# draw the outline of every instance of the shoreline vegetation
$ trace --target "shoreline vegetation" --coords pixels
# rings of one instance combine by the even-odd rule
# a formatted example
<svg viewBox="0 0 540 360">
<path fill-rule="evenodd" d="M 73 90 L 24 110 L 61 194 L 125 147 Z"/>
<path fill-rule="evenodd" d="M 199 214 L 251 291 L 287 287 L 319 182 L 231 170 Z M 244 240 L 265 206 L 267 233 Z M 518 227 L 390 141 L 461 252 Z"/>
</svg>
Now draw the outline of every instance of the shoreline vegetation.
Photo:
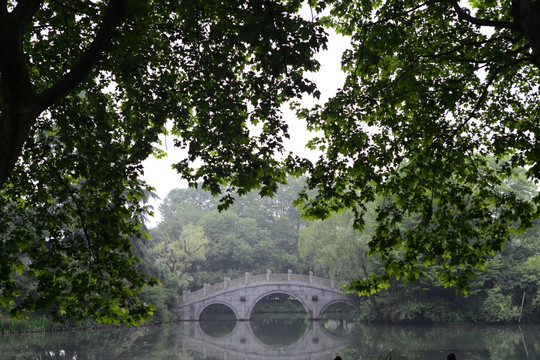
<svg viewBox="0 0 540 360">
<path fill-rule="evenodd" d="M 36 315 L 27 316 L 21 319 L 12 319 L 5 315 L 0 314 L 0 336 L 33 333 L 81 331 L 94 330 L 103 330 L 128 327 L 133 327 L 128 325 L 116 324 L 111 325 L 99 323 L 93 320 L 88 319 L 80 322 L 70 321 L 63 324 L 55 322 L 49 317 L 45 316 L 34 316 Z M 491 325 L 489 326 L 528 325 L 534 325 L 535 323 L 502 322 L 498 323 L 480 322 L 433 323 L 426 323 L 419 322 L 415 323 L 408 323 L 407 325 L 427 326 L 425 325 L 441 326 L 472 327 Z M 153 321 L 144 322 L 135 327 L 145 327 L 158 325 L 166 323 L 172 323 L 179 322 L 182 320 L 170 320 L 165 322 Z M 403 323 L 374 322 L 374 324 L 382 325 L 386 324 L 391 325 L 403 325 Z"/>
<path fill-rule="evenodd" d="M 121 324 L 107 324 L 99 323 L 95 320 L 87 319 L 79 322 L 71 321 L 63 323 L 54 322 L 50 317 L 44 316 L 34 316 L 36 315 L 27 316 L 21 319 L 12 319 L 5 315 L 0 314 L 0 336 L 33 333 L 58 332 L 84 331 L 91 330 L 102 330 L 131 327 L 146 327 L 161 324 L 161 322 L 154 322 L 150 321 L 141 323 L 137 326 L 132 326 Z"/>
<path fill-rule="evenodd" d="M 93 320 L 85 320 L 78 323 L 72 321 L 64 323 L 58 323 L 53 321 L 50 317 L 44 316 L 26 316 L 20 319 L 13 319 L 8 316 L 0 314 L 0 335 L 11 335 L 29 333 L 52 332 L 75 331 L 83 330 L 106 329 L 117 327 L 119 325 L 108 325 L 99 323 Z"/>
</svg>

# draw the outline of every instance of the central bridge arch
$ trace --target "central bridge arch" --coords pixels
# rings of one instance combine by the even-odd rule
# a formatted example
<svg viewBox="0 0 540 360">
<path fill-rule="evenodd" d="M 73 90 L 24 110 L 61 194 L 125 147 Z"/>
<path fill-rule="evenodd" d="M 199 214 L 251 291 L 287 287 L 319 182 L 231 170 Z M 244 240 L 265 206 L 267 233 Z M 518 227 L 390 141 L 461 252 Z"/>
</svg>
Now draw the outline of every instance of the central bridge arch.
<svg viewBox="0 0 540 360">
<path fill-rule="evenodd" d="M 254 275 L 246 273 L 244 277 L 235 279 L 225 278 L 223 283 L 213 285 L 205 284 L 202 289 L 192 292 L 184 292 L 179 308 L 180 320 L 198 321 L 204 309 L 213 304 L 222 304 L 230 308 L 235 315 L 237 320 L 249 320 L 256 304 L 266 296 L 277 293 L 283 293 L 295 298 L 303 305 L 310 320 L 319 320 L 327 307 L 335 303 L 353 303 L 352 299 L 346 295 L 342 290 L 337 288 L 333 280 L 313 276 L 312 272 L 307 275 L 293 274 L 290 269 L 287 274 L 273 274 L 268 269 L 266 274 Z"/>
<path fill-rule="evenodd" d="M 267 289 L 269 292 L 257 294 L 259 295 L 251 301 L 249 303 L 250 308 L 247 311 L 248 317 L 251 318 L 251 314 L 253 314 L 253 310 L 260 301 L 271 295 L 276 294 L 284 294 L 292 297 L 296 299 L 303 307 L 308 314 L 309 310 L 309 304 L 305 303 L 304 299 L 298 297 L 298 294 L 296 294 L 292 291 L 284 290 L 282 289 L 278 291 L 278 290 Z"/>
</svg>

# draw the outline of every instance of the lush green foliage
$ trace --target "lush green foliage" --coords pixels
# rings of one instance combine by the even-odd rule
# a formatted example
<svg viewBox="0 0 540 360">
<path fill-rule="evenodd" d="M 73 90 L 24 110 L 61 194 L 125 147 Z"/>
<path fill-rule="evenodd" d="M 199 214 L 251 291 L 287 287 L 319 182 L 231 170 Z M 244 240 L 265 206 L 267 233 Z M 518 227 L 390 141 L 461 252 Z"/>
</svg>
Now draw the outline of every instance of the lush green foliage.
<svg viewBox="0 0 540 360">
<path fill-rule="evenodd" d="M 537 182 L 540 178 L 540 167 L 538 155 L 539 80 L 538 41 L 539 22 L 528 23 L 529 18 L 540 16 L 538 1 L 475 1 L 472 9 L 463 9 L 458 1 L 387 1 L 335 1 L 327 22 L 339 32 L 350 36 L 352 48 L 343 54 L 342 65 L 348 76 L 343 86 L 326 104 L 300 112 L 311 127 L 322 134 L 309 145 L 325 153 L 320 160 L 308 167 L 309 187 L 319 190 L 316 198 L 302 197 L 300 202 L 311 218 L 325 218 L 342 209 L 352 209 L 355 214 L 355 229 L 364 229 L 366 205 L 380 199 L 376 211 L 377 226 L 369 246 L 370 253 L 381 256 L 385 270 L 383 274 L 355 282 L 349 289 L 365 294 L 387 287 L 392 276 L 412 283 L 425 273 L 424 265 L 435 265 L 438 280 L 461 291 L 469 291 L 469 281 L 477 269 L 485 268 L 488 255 L 500 251 L 513 234 L 529 227 L 538 215 L 537 204 L 540 199 L 536 191 L 529 197 L 503 190 L 504 183 L 513 181 L 521 166 L 527 168 L 527 176 Z M 495 167 L 486 155 L 494 156 Z M 412 226 L 407 226 L 410 218 L 416 219 Z"/>
<path fill-rule="evenodd" d="M 0 335 L 17 333 L 38 332 L 65 331 L 76 329 L 87 329 L 103 328 L 103 325 L 91 319 L 86 319 L 83 321 L 77 323 L 73 321 L 62 323 L 54 322 L 51 317 L 43 314 L 35 313 L 19 319 L 14 319 L 8 316 L 0 314 Z"/>
<path fill-rule="evenodd" d="M 441 323 L 502 322 L 515 322 L 519 319 L 521 303 L 525 294 L 523 311 L 521 318 L 522 322 L 539 322 L 538 281 L 537 254 L 540 249 L 540 223 L 536 222 L 534 227 L 521 235 L 513 237 L 501 253 L 488 258 L 485 270 L 476 272 L 475 277 L 470 283 L 470 290 L 468 294 L 456 294 L 453 289 L 445 288 L 438 279 L 438 270 L 436 266 L 421 268 L 424 274 L 412 284 L 406 285 L 401 281 L 392 280 L 390 288 L 368 297 L 362 297 L 362 303 L 357 316 L 364 321 L 380 321 L 406 323 L 429 322 Z M 351 234 L 351 223 L 355 220 L 352 213 L 337 214 L 330 220 L 313 222 L 300 231 L 299 245 L 302 258 L 324 276 L 331 276 L 350 281 L 365 277 L 367 273 L 381 274 L 385 269 L 380 257 L 373 256 L 354 261 L 349 260 L 365 254 L 370 237 L 374 235 L 374 227 L 368 225 L 362 233 L 355 231 Z M 336 254 L 342 254 L 342 259 L 336 260 Z M 372 209 L 367 215 L 374 216 Z"/>
<path fill-rule="evenodd" d="M 21 316 L 25 312 L 46 309 L 59 321 L 92 317 L 101 321 L 134 323 L 147 318 L 153 308 L 136 296 L 143 286 L 155 284 L 155 280 L 146 276 L 133 253 L 132 243 L 144 243 L 144 232 L 140 220 L 148 211 L 142 204 L 149 187 L 138 180 L 142 172 L 141 162 L 151 154 L 159 134 L 165 133 L 165 121 L 172 121 L 174 134 L 180 136 L 179 145 L 190 149 L 189 161 L 199 157 L 208 163 L 222 166 L 218 173 L 237 174 L 236 181 L 244 185 L 260 178 L 283 178 L 283 172 L 272 156 L 282 150 L 279 139 L 287 133 L 278 108 L 291 97 L 314 91 L 314 86 L 303 77 L 303 72 L 316 70 L 318 65 L 311 55 L 325 42 L 321 27 L 297 15 L 300 1 L 226 1 L 181 2 L 165 0 L 53 1 L 32 0 L 15 2 L 3 0 L 0 4 L 0 237 L 0 306 L 10 306 L 12 316 Z M 259 137 L 250 137 L 248 124 L 265 123 Z M 204 184 L 212 189 L 219 180 L 212 178 Z M 237 154 L 242 162 L 229 162 Z M 267 187 L 274 190 L 274 183 L 269 181 Z"/>
<path fill-rule="evenodd" d="M 289 268 L 298 274 L 313 270 L 317 275 L 351 283 L 360 278 L 383 274 L 384 264 L 380 256 L 366 256 L 377 226 L 375 203 L 368 205 L 365 228 L 362 232 L 353 229 L 354 215 L 351 211 L 335 214 L 331 219 L 307 222 L 300 219 L 299 211 L 291 205 L 291 195 L 303 186 L 302 181 L 290 179 L 290 184 L 281 188 L 273 199 L 260 198 L 253 193 L 241 198 L 226 212 L 217 213 L 218 201 L 200 189 L 174 189 L 164 200 L 160 207 L 164 220 L 150 232 L 153 240 L 146 244 L 145 258 L 156 259 L 152 272 L 164 285 L 161 291 L 178 294 L 184 289 L 200 289 L 203 283 L 219 283 L 227 276 L 234 277 L 242 276 L 244 272 L 263 273 L 267 268 L 277 272 L 285 272 Z M 523 294 L 525 298 L 521 322 L 540 322 L 539 294 L 540 289 L 538 259 L 540 248 L 540 225 L 537 221 L 532 229 L 513 237 L 500 254 L 488 256 L 485 271 L 476 271 L 467 295 L 455 293 L 454 289 L 444 287 L 438 279 L 438 266 L 421 267 L 423 274 L 412 284 L 405 286 L 403 281 L 392 280 L 390 288 L 366 297 L 361 297 L 355 311 L 358 318 L 364 321 L 407 323 L 429 322 L 450 323 L 491 322 L 495 323 L 514 322 L 518 320 Z M 186 243 L 183 231 L 194 226 L 203 230 L 199 238 L 207 238 L 206 256 L 186 261 L 189 266 L 181 276 L 177 276 L 160 258 L 159 250 L 165 246 L 171 249 L 200 243 L 194 238 L 192 244 Z M 512 186 L 524 190 L 532 185 L 518 179 Z M 174 307 L 174 299 L 170 298 L 164 309 Z M 412 227 L 416 219 L 409 219 Z M 297 251 L 289 249 L 296 246 Z"/>
<path fill-rule="evenodd" d="M 297 202 L 310 219 L 326 219 L 334 213 L 352 209 L 354 216 L 353 228 L 365 230 L 369 203 L 376 206 L 374 235 L 368 245 L 368 254 L 380 256 L 385 271 L 352 283 L 349 289 L 367 295 L 388 287 L 392 277 L 412 283 L 425 274 L 425 267 L 431 265 L 437 280 L 462 292 L 469 292 L 471 279 L 477 271 L 486 267 L 489 256 L 501 251 L 514 234 L 529 228 L 538 216 L 537 204 L 540 198 L 533 186 L 525 197 L 521 191 L 506 191 L 524 167 L 528 177 L 536 182 L 540 179 L 538 141 L 540 42 L 540 7 L 536 2 L 525 0 L 495 2 L 474 1 L 469 10 L 455 0 L 439 1 L 314 1 L 317 10 L 331 4 L 329 15 L 322 19 L 322 23 L 351 38 L 352 48 L 342 55 L 342 68 L 348 75 L 341 89 L 324 104 L 311 109 L 298 109 L 298 114 L 318 136 L 308 146 L 323 153 L 315 163 L 289 155 L 283 162 L 290 173 L 307 173 L 309 189 L 317 192 L 302 192 Z M 231 156 L 224 166 L 220 153 L 210 159 L 196 147 L 190 159 L 202 159 L 206 165 L 190 171 L 186 162 L 176 168 L 193 183 L 202 179 L 204 188 L 223 194 L 222 205 L 230 204 L 232 191 L 242 194 L 259 186 L 261 195 L 271 194 L 283 178 L 263 165 L 252 163 L 253 171 L 234 166 L 244 164 L 241 153 Z M 218 184 L 229 184 L 224 192 Z"/>
<path fill-rule="evenodd" d="M 162 202 L 160 209 L 163 218 L 156 228 L 150 230 L 151 242 L 147 244 L 146 256 L 155 259 L 156 267 L 153 272 L 168 289 L 173 289 L 179 294 L 182 289 L 198 289 L 205 283 L 215 283 L 223 281 L 224 277 L 236 277 L 243 276 L 245 272 L 262 273 L 269 269 L 275 272 L 286 272 L 290 269 L 297 273 L 307 272 L 306 264 L 299 259 L 298 250 L 298 230 L 306 224 L 292 204 L 293 197 L 304 186 L 302 181 L 291 179 L 289 185 L 281 187 L 273 198 L 262 198 L 253 193 L 239 199 L 225 212 L 218 212 L 219 202 L 207 192 L 194 188 L 172 190 Z M 175 258 L 183 260 L 177 265 Z"/>
</svg>

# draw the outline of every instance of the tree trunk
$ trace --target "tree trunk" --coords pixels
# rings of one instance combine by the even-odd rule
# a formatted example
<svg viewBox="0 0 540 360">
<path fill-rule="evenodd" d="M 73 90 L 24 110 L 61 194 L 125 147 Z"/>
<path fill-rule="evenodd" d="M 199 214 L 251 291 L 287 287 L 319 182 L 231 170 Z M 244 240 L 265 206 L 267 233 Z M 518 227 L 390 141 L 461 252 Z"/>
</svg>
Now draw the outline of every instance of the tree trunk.
<svg viewBox="0 0 540 360">
<path fill-rule="evenodd" d="M 512 13 L 516 22 L 527 39 L 531 47 L 533 60 L 536 66 L 540 69 L 540 1 L 524 0 L 514 0 L 512 4 Z"/>
<path fill-rule="evenodd" d="M 41 111 L 37 96 L 33 91 L 31 83 L 26 66 L 23 50 L 23 26 L 20 17 L 16 17 L 16 12 L 9 15 L 2 13 L 0 19 L 0 67 L 0 98 L 1 102 L 0 127 L 0 187 L 5 183 L 15 164 L 29 135 L 31 127 Z"/>
</svg>

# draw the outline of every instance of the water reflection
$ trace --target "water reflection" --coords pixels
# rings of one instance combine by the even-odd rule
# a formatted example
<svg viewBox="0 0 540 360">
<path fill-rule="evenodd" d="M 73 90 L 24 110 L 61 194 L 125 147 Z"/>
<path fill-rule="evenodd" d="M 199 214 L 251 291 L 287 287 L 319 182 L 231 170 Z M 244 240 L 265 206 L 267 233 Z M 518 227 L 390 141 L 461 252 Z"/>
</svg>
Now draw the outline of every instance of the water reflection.
<svg viewBox="0 0 540 360">
<path fill-rule="evenodd" d="M 326 331 L 335 336 L 348 336 L 352 334 L 355 328 L 355 322 L 351 320 L 350 313 L 353 307 L 349 304 L 341 303 L 337 303 L 328 307 L 323 314 L 321 321 Z"/>
<path fill-rule="evenodd" d="M 308 317 L 304 314 L 275 314 L 271 316 L 255 314 L 250 322 L 251 331 L 252 329 L 254 336 L 267 345 L 284 347 L 289 346 L 297 342 L 307 331 L 309 322 Z"/>
<path fill-rule="evenodd" d="M 199 323 L 204 333 L 212 337 L 222 337 L 232 332 L 236 325 L 236 317 L 230 308 L 222 304 L 213 304 L 206 308 L 201 314 Z"/>
<path fill-rule="evenodd" d="M 202 331 L 207 335 L 211 337 L 220 338 L 218 337 L 223 337 L 231 333 L 236 325 L 236 319 L 231 320 L 227 320 L 205 321 L 201 321 L 200 324 Z"/>
<path fill-rule="evenodd" d="M 262 329 L 266 327 L 270 333 L 284 328 L 277 322 L 277 329 L 271 329 L 272 320 L 263 325 L 252 321 L 236 322 L 231 332 L 216 338 L 214 333 L 206 333 L 213 325 L 205 327 L 204 322 L 185 322 L 160 326 L 60 333 L 43 333 L 0 336 L 0 358 L 4 360 L 41 359 L 149 360 L 158 359 L 193 360 L 211 359 L 220 360 L 289 359 L 331 360 L 338 354 L 345 360 L 374 360 L 392 350 L 397 359 L 443 360 L 450 351 L 456 353 L 458 359 L 478 360 L 491 359 L 540 359 L 540 326 L 501 326 L 482 327 L 420 326 L 382 326 L 351 324 L 327 323 L 324 328 L 322 322 L 306 322 L 304 331 L 294 320 L 289 323 L 294 326 L 288 332 L 294 334 L 296 341 L 278 345 L 278 335 L 266 335 Z M 332 325 L 337 329 L 353 328 L 350 336 L 337 336 L 328 331 Z"/>
<path fill-rule="evenodd" d="M 328 317 L 322 320 L 322 324 L 326 331 L 335 336 L 339 336 L 339 337 L 352 335 L 355 327 L 355 323 L 347 319 L 340 316 L 335 317 Z"/>
<path fill-rule="evenodd" d="M 334 336 L 325 331 L 320 322 L 305 322 L 303 316 L 293 320 L 271 317 L 264 319 L 237 322 L 233 331 L 225 336 L 219 338 L 211 337 L 203 331 L 203 322 L 183 322 L 179 324 L 182 337 L 182 348 L 196 351 L 202 353 L 203 358 L 255 360 L 274 359 L 291 359 L 307 360 L 328 359 L 350 344 L 349 338 Z M 205 328 L 211 325 L 206 324 Z"/>
<path fill-rule="evenodd" d="M 398 356 L 397 359 L 445 359 L 447 354 L 451 352 L 455 353 L 458 359 L 476 360 L 491 359 L 517 360 L 522 359 L 537 359 L 540 354 L 540 326 L 523 326 L 521 331 L 518 326 L 484 326 L 464 327 L 442 326 L 371 326 L 361 325 L 355 333 L 354 346 L 349 349 L 350 353 L 345 359 L 375 359 L 382 354 L 386 354 L 391 351 Z"/>
</svg>

